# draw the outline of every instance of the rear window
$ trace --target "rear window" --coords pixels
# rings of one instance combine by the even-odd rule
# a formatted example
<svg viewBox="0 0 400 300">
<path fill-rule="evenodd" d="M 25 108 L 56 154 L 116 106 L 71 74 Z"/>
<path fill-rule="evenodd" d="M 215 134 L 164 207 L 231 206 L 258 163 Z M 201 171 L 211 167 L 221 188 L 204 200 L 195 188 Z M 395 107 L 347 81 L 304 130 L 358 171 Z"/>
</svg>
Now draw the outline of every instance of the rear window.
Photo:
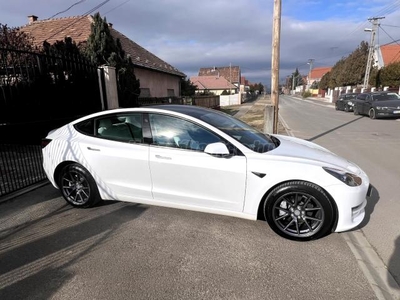
<svg viewBox="0 0 400 300">
<path fill-rule="evenodd" d="M 92 119 L 88 119 L 90 120 L 86 120 L 74 125 L 74 128 L 78 131 L 86 135 L 94 136 L 94 120 Z"/>
<path fill-rule="evenodd" d="M 383 93 L 381 94 L 377 94 L 372 96 L 374 100 L 380 101 L 391 100 L 399 100 L 400 98 L 400 96 L 398 94 L 394 93 Z"/>
</svg>

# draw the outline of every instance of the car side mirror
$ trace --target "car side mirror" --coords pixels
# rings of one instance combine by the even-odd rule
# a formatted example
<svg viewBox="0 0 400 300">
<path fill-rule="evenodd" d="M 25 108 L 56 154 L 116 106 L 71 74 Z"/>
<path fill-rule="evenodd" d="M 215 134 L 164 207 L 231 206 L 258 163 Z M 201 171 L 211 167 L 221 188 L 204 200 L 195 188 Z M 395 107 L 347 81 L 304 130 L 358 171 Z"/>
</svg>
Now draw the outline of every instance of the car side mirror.
<svg viewBox="0 0 400 300">
<path fill-rule="evenodd" d="M 212 143 L 207 145 L 204 150 L 204 152 L 208 154 L 213 156 L 224 157 L 230 157 L 231 155 L 227 147 L 224 143 L 220 142 L 215 142 L 217 143 Z"/>
</svg>

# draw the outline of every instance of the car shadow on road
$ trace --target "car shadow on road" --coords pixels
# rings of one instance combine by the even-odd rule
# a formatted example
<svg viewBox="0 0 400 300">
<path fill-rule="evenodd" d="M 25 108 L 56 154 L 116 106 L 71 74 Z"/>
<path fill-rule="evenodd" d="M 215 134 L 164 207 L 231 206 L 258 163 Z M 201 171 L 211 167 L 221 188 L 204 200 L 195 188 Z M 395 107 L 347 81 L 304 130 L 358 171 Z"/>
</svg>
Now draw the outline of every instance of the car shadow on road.
<svg viewBox="0 0 400 300">
<path fill-rule="evenodd" d="M 388 281 L 391 287 L 400 291 L 399 287 L 400 283 L 400 237 L 399 235 L 395 242 L 394 251 L 389 261 L 388 268 L 389 271 L 393 278 L 396 282 L 393 282 L 392 278 L 388 278 Z"/>
<path fill-rule="evenodd" d="M 363 116 L 362 116 L 353 120 L 338 126 L 327 131 L 317 135 L 311 138 L 307 139 L 307 141 L 313 141 L 332 132 L 336 131 L 336 130 L 346 126 L 359 120 L 363 118 Z"/>
<path fill-rule="evenodd" d="M 371 216 L 374 210 L 374 209 L 380 198 L 378 190 L 372 185 L 371 186 L 370 194 L 371 195 L 367 196 L 367 204 L 365 208 L 365 216 L 363 220 L 358 227 L 360 228 L 360 229 L 364 227 L 369 223 L 370 219 Z"/>
<path fill-rule="evenodd" d="M 120 230 L 121 226 L 138 218 L 147 208 L 141 205 L 112 201 L 87 209 L 77 209 L 65 206 L 61 197 L 54 198 L 54 192 L 50 189 L 42 188 L 31 193 L 31 197 L 25 197 L 20 200 L 44 203 L 40 207 L 42 213 L 37 213 L 37 206 L 24 203 L 25 210 L 23 215 L 14 217 L 23 218 L 23 222 L 13 222 L 8 218 L 14 216 L 3 214 L 3 222 L 7 217 L 12 226 L 6 226 L 9 230 L 2 233 L 0 248 L 0 299 L 51 299 L 69 280 L 75 280 L 74 266 L 81 261 L 88 258 L 93 251 L 98 251 L 105 243 L 109 243 Z M 19 208 L 18 200 L 2 204 L 2 208 L 9 206 L 7 210 L 12 211 L 13 208 Z M 34 198 L 42 198 L 41 202 Z"/>
</svg>

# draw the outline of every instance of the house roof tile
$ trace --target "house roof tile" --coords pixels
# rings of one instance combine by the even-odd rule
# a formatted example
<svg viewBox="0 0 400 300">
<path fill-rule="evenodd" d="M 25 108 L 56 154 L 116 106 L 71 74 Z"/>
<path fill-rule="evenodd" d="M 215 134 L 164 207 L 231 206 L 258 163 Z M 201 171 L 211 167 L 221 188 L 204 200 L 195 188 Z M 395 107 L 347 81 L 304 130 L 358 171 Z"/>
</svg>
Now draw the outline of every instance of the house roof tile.
<svg viewBox="0 0 400 300">
<path fill-rule="evenodd" d="M 44 41 L 46 41 L 51 44 L 55 43 L 57 41 L 62 41 L 66 36 L 70 37 L 78 44 L 82 44 L 86 43 L 88 38 L 91 33 L 91 25 L 93 22 L 93 18 L 88 15 L 86 16 L 77 16 L 64 18 L 41 20 L 43 21 L 35 21 L 19 28 L 19 29 L 33 37 L 35 46 L 41 47 Z M 183 77 L 187 76 L 180 71 L 136 43 L 118 31 L 111 27 L 110 28 L 111 35 L 116 39 L 120 39 L 122 46 L 126 53 L 130 55 L 135 66 L 150 69 Z"/>
<path fill-rule="evenodd" d="M 232 88 L 233 89 L 237 88 L 234 84 L 230 84 L 224 77 L 220 76 L 191 76 L 190 81 L 200 89 L 219 90 L 228 89 Z"/>
<path fill-rule="evenodd" d="M 386 66 L 392 63 L 400 61 L 400 45 L 384 45 L 380 47 L 384 63 L 384 66 Z"/>
<path fill-rule="evenodd" d="M 221 76 L 232 83 L 240 83 L 241 72 L 239 66 L 229 66 L 225 67 L 216 67 L 200 68 L 198 75 L 201 76 Z"/>
<path fill-rule="evenodd" d="M 331 71 L 332 67 L 319 67 L 311 70 L 310 75 L 310 79 L 319 79 L 319 80 L 327 73 Z"/>
</svg>

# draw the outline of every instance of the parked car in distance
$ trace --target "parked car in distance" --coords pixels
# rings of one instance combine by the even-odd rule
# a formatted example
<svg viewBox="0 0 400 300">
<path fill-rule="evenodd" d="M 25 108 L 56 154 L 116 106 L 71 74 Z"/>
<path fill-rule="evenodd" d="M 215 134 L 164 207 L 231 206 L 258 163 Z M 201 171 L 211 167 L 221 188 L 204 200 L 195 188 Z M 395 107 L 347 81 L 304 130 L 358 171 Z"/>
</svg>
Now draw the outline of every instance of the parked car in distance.
<svg viewBox="0 0 400 300">
<path fill-rule="evenodd" d="M 335 105 L 335 109 L 348 112 L 353 111 L 354 101 L 353 101 L 356 97 L 359 94 L 357 93 L 345 93 L 347 94 L 342 94 L 336 102 Z"/>
<path fill-rule="evenodd" d="M 397 93 L 391 92 L 373 92 L 369 93 L 362 93 L 358 95 L 354 101 L 354 114 L 368 115 L 371 119 L 382 118 L 390 118 L 388 117 L 400 118 L 400 97 Z"/>
<path fill-rule="evenodd" d="M 266 135 L 237 119 L 219 111 L 188 105 L 162 105 L 150 107 L 121 109 L 99 112 L 79 119 L 49 133 L 43 141 L 43 167 L 51 183 L 57 188 L 68 203 L 76 207 L 90 207 L 102 200 L 116 200 L 212 213 L 256 220 L 260 215 L 277 234 L 289 239 L 304 241 L 320 238 L 332 232 L 346 231 L 355 227 L 361 223 L 365 215 L 366 198 L 370 188 L 368 176 L 358 166 L 320 146 L 311 142 L 283 135 Z"/>
</svg>

